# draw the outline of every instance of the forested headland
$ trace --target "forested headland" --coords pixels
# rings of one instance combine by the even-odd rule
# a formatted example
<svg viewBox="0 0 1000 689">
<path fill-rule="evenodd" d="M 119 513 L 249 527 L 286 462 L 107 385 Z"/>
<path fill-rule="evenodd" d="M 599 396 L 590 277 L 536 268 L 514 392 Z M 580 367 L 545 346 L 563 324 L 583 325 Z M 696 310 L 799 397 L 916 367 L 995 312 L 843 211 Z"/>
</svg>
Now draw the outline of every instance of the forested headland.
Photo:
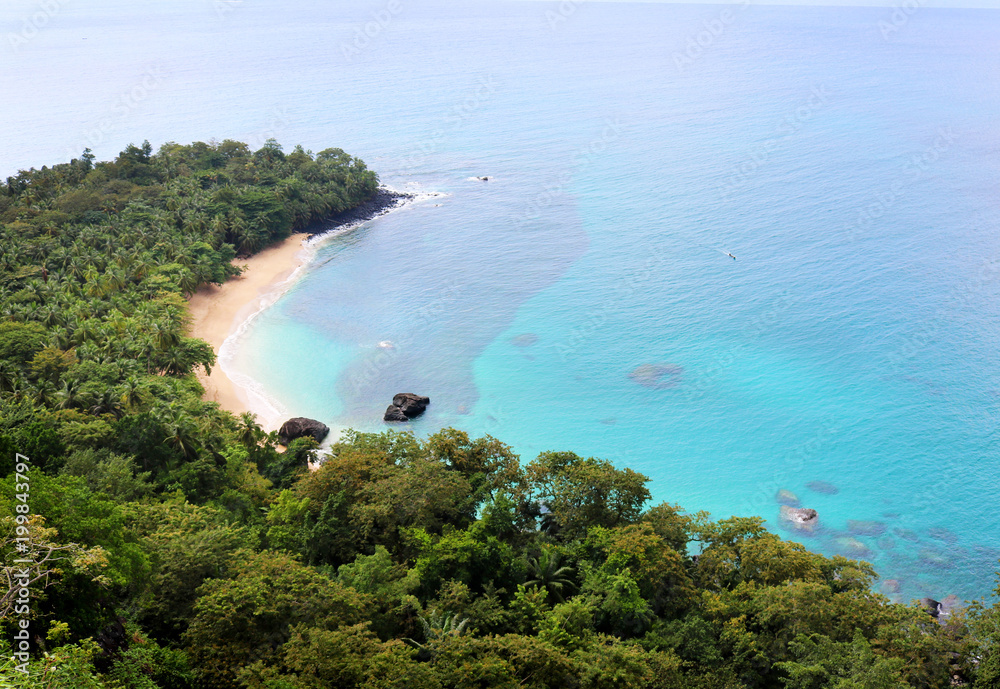
<svg viewBox="0 0 1000 689">
<path fill-rule="evenodd" d="M 651 504 L 646 476 L 603 460 L 558 451 L 521 459 L 499 440 L 446 428 L 423 440 L 405 432 L 347 433 L 321 458 L 312 438 L 295 439 L 285 450 L 247 414 L 237 417 L 204 400 L 194 371 L 215 365 L 213 349 L 186 334 L 186 297 L 207 283 L 220 284 L 238 272 L 231 261 L 369 200 L 379 181 L 363 162 L 338 149 L 286 152 L 273 140 L 258 150 L 227 142 L 129 146 L 110 162 L 96 162 L 89 151 L 69 163 L 20 172 L 0 186 L 0 480 L 0 686 L 22 687 L 316 689 L 330 687 L 470 688 L 477 687 L 662 687 L 672 689 L 874 689 L 1000 687 L 1000 606 L 977 603 L 941 622 L 917 605 L 897 605 L 872 590 L 876 575 L 869 563 L 819 555 L 766 531 L 760 518 L 714 518 L 667 503 Z"/>
</svg>

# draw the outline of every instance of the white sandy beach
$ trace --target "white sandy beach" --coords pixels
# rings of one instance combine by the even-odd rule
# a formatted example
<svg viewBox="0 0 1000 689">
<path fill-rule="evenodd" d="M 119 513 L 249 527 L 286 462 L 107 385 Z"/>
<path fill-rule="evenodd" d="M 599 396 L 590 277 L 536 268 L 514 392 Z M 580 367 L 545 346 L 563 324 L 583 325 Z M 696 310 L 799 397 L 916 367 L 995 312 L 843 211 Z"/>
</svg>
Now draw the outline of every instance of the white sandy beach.
<svg viewBox="0 0 1000 689">
<path fill-rule="evenodd" d="M 236 332 L 242 323 L 287 286 L 287 282 L 295 270 L 308 260 L 309 251 L 302 245 L 308 234 L 299 233 L 247 259 L 238 259 L 233 263 L 244 267 L 244 272 L 220 286 L 210 285 L 202 288 L 189 299 L 188 308 L 191 319 L 189 333 L 208 342 L 218 356 L 224 341 Z M 258 420 L 268 431 L 274 420 L 265 418 L 260 409 L 252 407 L 250 392 L 231 381 L 217 362 L 209 376 L 199 373 L 199 379 L 205 389 L 205 399 L 219 403 L 222 408 L 237 414 L 247 411 L 258 413 Z"/>
</svg>

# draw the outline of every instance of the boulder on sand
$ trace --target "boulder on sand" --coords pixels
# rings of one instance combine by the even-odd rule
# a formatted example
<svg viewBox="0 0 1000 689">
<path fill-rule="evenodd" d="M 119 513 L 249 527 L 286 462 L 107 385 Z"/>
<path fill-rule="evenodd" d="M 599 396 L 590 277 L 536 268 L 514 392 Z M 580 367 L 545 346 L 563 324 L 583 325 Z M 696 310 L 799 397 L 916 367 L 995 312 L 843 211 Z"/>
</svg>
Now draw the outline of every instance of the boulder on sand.
<svg viewBox="0 0 1000 689">
<path fill-rule="evenodd" d="M 421 415 L 426 409 L 430 401 L 428 397 L 418 395 L 411 393 L 399 393 L 394 396 L 392 404 L 388 407 L 384 416 L 384 421 L 406 421 Z"/>
<path fill-rule="evenodd" d="M 320 444 L 329 433 L 329 427 L 322 423 L 316 420 L 302 417 L 296 417 L 290 419 L 283 424 L 278 432 L 279 440 L 282 445 L 286 445 L 293 440 L 301 437 L 310 436 L 314 438 Z"/>
</svg>

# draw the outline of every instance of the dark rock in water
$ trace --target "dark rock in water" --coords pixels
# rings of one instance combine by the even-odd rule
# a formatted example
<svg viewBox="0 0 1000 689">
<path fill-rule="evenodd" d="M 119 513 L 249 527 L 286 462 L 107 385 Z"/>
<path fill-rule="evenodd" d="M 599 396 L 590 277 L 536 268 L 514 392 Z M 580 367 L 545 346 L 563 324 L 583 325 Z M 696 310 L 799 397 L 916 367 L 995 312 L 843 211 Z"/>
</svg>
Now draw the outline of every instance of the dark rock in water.
<svg viewBox="0 0 1000 689">
<path fill-rule="evenodd" d="M 951 544 L 957 542 L 958 538 L 954 533 L 943 527 L 933 527 L 928 530 L 928 534 L 931 538 Z"/>
<path fill-rule="evenodd" d="M 288 420 L 281 427 L 278 432 L 279 440 L 282 445 L 286 445 L 291 441 L 298 438 L 306 436 L 311 436 L 320 444 L 329 433 L 329 427 L 318 421 L 302 417 L 297 417 Z"/>
<path fill-rule="evenodd" d="M 835 495 L 839 493 L 839 489 L 831 483 L 823 481 L 812 481 L 807 484 L 807 488 L 817 493 L 829 495 Z"/>
<path fill-rule="evenodd" d="M 639 365 L 629 374 L 629 378 L 638 384 L 653 389 L 665 389 L 672 388 L 680 383 L 683 372 L 683 367 L 674 364 L 664 363 L 649 363 Z"/>
<path fill-rule="evenodd" d="M 794 492 L 786 489 L 780 489 L 775 496 L 775 501 L 781 505 L 785 505 L 791 507 L 800 507 L 800 500 Z"/>
<path fill-rule="evenodd" d="M 928 597 L 920 598 L 919 605 L 934 618 L 937 619 L 940 613 L 940 602 Z"/>
<path fill-rule="evenodd" d="M 416 395 L 412 393 L 399 393 L 393 397 L 393 405 L 399 407 L 408 418 L 414 418 L 422 414 L 426 409 L 430 402 L 429 397 Z"/>
<path fill-rule="evenodd" d="M 848 520 L 847 525 L 848 530 L 851 534 L 855 535 L 877 537 L 882 535 L 886 532 L 887 527 L 884 523 L 876 521 Z"/>
<path fill-rule="evenodd" d="M 919 541 L 919 536 L 914 532 L 912 530 L 900 528 L 892 528 L 892 533 L 898 537 L 906 541 L 915 542 Z"/>
<path fill-rule="evenodd" d="M 791 524 L 794 528 L 810 532 L 813 531 L 818 523 L 818 513 L 813 509 L 791 507 L 783 504 L 780 509 L 780 516 L 782 520 Z"/>
<path fill-rule="evenodd" d="M 537 343 L 539 338 L 535 333 L 525 333 L 511 338 L 511 343 L 518 347 L 528 347 Z"/>
<path fill-rule="evenodd" d="M 394 405 L 389 405 L 384 415 L 383 420 L 387 422 L 405 422 L 409 420 L 400 408 Z"/>
<path fill-rule="evenodd" d="M 430 401 L 428 397 L 418 395 L 411 393 L 400 393 L 394 396 L 392 404 L 388 407 L 384 416 L 384 421 L 407 421 L 423 414 Z"/>
<path fill-rule="evenodd" d="M 887 519 L 897 519 L 901 516 L 897 513 L 887 512 L 882 514 L 882 516 Z"/>
</svg>

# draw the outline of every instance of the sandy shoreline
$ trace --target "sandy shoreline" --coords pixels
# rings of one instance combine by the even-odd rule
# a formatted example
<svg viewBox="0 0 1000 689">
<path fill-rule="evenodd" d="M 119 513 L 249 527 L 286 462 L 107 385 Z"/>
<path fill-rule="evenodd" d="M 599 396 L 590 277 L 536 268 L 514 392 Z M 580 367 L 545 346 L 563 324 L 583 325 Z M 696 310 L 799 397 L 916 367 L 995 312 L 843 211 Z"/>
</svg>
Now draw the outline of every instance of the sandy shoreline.
<svg viewBox="0 0 1000 689">
<path fill-rule="evenodd" d="M 189 335 L 206 341 L 211 345 L 217 356 L 224 341 L 237 330 L 244 321 L 275 296 L 275 292 L 282 290 L 293 273 L 309 259 L 310 252 L 302 243 L 310 236 L 306 233 L 299 233 L 247 259 L 234 260 L 234 264 L 245 267 L 242 275 L 232 278 L 221 286 L 209 285 L 203 287 L 191 297 L 188 303 L 190 318 Z M 258 413 L 258 422 L 266 427 L 271 419 L 260 418 L 260 411 L 252 408 L 247 391 L 230 380 L 217 361 L 209 377 L 200 372 L 198 377 L 205 389 L 204 400 L 217 402 L 224 409 L 237 414 L 247 411 Z"/>
<path fill-rule="evenodd" d="M 225 341 L 237 332 L 250 317 L 272 302 L 289 287 L 291 276 L 314 256 L 317 240 L 337 235 L 390 212 L 401 209 L 415 201 L 442 196 L 440 192 L 411 193 L 380 187 L 370 200 L 326 222 L 318 231 L 297 233 L 249 258 L 235 260 L 233 264 L 245 267 L 243 274 L 231 279 L 221 286 L 209 285 L 198 290 L 187 303 L 190 319 L 189 334 L 209 343 L 218 357 Z M 248 411 L 257 414 L 257 422 L 266 430 L 277 430 L 283 420 L 267 401 L 231 379 L 222 369 L 221 362 L 217 360 L 210 376 L 199 373 L 198 378 L 205 389 L 204 400 L 217 402 L 224 409 L 236 414 Z"/>
</svg>

